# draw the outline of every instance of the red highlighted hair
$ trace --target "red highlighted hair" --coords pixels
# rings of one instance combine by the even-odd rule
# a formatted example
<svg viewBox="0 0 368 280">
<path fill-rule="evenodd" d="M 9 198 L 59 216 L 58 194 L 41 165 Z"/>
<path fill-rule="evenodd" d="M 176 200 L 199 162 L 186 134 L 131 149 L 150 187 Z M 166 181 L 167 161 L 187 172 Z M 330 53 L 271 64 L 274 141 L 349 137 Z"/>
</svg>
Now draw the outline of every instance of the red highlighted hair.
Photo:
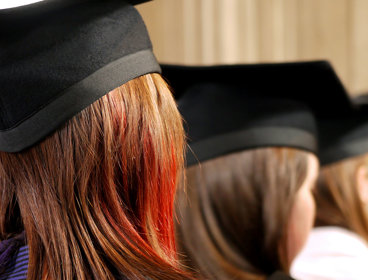
<svg viewBox="0 0 368 280">
<path fill-rule="evenodd" d="M 69 121 L 61 128 L 42 142 L 24 152 L 12 154 L 0 152 L 0 239 L 4 240 L 25 229 L 30 253 L 28 279 L 140 279 L 186 279 L 190 278 L 179 269 L 176 260 L 173 224 L 173 203 L 177 178 L 182 175 L 184 135 L 180 116 L 170 92 L 160 75 L 150 74 L 135 79 L 110 92 Z"/>
</svg>

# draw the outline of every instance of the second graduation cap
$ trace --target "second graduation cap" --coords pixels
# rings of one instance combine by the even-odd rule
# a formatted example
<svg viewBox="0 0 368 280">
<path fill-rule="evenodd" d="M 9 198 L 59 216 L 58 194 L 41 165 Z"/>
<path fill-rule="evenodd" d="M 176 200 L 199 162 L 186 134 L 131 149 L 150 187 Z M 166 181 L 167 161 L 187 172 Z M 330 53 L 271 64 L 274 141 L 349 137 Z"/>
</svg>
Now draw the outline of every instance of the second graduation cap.
<svg viewBox="0 0 368 280">
<path fill-rule="evenodd" d="M 343 86 L 329 63 L 324 61 L 308 62 L 224 66 L 204 67 L 163 66 L 163 74 L 168 80 L 178 98 L 179 108 L 184 118 L 188 135 L 189 149 L 187 153 L 187 166 L 238 151 L 263 147 L 292 147 L 317 153 L 317 140 L 315 120 L 311 110 L 323 115 L 338 115 L 342 113 L 351 111 L 350 101 Z M 331 99 L 334 104 L 334 109 L 325 112 L 321 109 L 327 106 L 331 106 Z"/>
</svg>

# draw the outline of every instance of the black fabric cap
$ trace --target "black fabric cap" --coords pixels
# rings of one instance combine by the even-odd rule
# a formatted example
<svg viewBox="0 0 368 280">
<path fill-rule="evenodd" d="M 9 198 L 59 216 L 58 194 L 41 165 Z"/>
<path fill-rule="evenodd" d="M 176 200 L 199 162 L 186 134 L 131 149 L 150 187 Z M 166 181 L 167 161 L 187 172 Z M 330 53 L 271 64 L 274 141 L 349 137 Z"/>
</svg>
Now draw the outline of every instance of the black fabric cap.
<svg viewBox="0 0 368 280">
<path fill-rule="evenodd" d="M 11 10 L 0 14 L 0 151 L 17 152 L 31 146 L 41 140 L 79 112 L 107 93 L 132 79 L 148 73 L 162 72 L 153 54 L 150 40 L 144 22 L 133 6 L 122 0 L 83 0 L 81 1 L 46 1 L 28 8 Z"/>
<path fill-rule="evenodd" d="M 237 85 L 247 88 L 247 94 L 250 96 L 260 97 L 264 96 L 269 97 L 281 97 L 289 99 L 297 99 L 307 104 L 319 115 L 338 115 L 342 112 L 348 111 L 346 104 L 351 102 L 343 85 L 331 65 L 328 61 L 308 61 L 304 62 L 276 63 L 234 65 L 202 66 L 193 66 L 161 65 L 162 71 L 162 75 L 168 80 L 174 91 L 174 95 L 178 99 L 189 89 L 194 85 L 201 83 L 211 82 Z M 327 113 L 325 109 L 326 104 L 331 104 L 332 99 L 333 105 Z"/>
<path fill-rule="evenodd" d="M 290 100 L 271 98 L 250 98 L 247 94 L 247 89 L 229 85 L 210 83 L 194 86 L 179 99 L 179 108 L 184 118 L 189 139 L 190 148 L 187 153 L 187 166 L 234 152 L 248 149 L 275 146 L 286 146 L 316 152 L 317 144 L 315 135 L 316 131 L 314 118 L 308 109 L 303 105 Z"/>
<path fill-rule="evenodd" d="M 322 166 L 335 163 L 339 161 L 358 156 L 368 153 L 368 98 L 363 96 L 353 100 L 357 106 L 349 113 L 340 114 L 340 116 L 329 118 L 324 117 L 317 120 L 318 124 L 320 149 L 319 155 Z"/>
<path fill-rule="evenodd" d="M 316 62 L 286 63 L 204 67 L 162 66 L 164 77 L 168 79 L 178 97 L 179 108 L 185 120 L 189 144 L 187 155 L 187 166 L 238 151 L 263 147 L 292 147 L 317 153 L 317 141 L 315 120 L 310 108 L 322 108 L 330 104 L 332 98 L 334 102 L 334 109 L 328 113 L 336 116 L 343 110 L 349 111 L 349 99 L 341 83 L 329 63 L 322 61 Z M 325 115 L 320 109 L 319 114 Z M 321 98 L 322 91 L 325 98 Z M 319 103 L 314 102 L 318 99 Z"/>
</svg>

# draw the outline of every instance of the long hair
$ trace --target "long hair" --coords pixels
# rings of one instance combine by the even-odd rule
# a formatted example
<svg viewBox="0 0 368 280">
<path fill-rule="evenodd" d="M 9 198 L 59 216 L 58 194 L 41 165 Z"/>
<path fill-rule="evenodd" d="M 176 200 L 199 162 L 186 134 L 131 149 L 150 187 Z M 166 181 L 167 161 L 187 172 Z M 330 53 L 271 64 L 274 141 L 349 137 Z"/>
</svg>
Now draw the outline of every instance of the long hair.
<svg viewBox="0 0 368 280">
<path fill-rule="evenodd" d="M 287 236 L 287 227 L 292 207 L 297 193 L 306 178 L 308 171 L 308 153 L 290 148 L 262 148 L 236 153 L 211 160 L 187 169 L 187 194 L 182 190 L 178 192 L 176 208 L 178 212 L 178 221 L 176 225 L 178 247 L 184 263 L 206 279 L 263 279 L 278 269 L 288 273 L 289 267 L 286 245 Z"/>
<path fill-rule="evenodd" d="M 325 166 L 321 169 L 317 185 L 314 192 L 317 207 L 316 226 L 338 226 L 352 231 L 364 238 L 368 243 L 368 211 L 364 205 L 360 198 L 357 182 L 357 174 L 360 167 L 368 164 L 368 156 L 364 155 L 357 157 L 351 158 L 332 164 Z"/>
<path fill-rule="evenodd" d="M 173 222 L 173 202 L 177 179 L 182 172 L 184 136 L 181 119 L 168 87 L 159 74 L 150 74 L 135 79 L 110 92 L 70 120 L 61 128 L 40 143 L 22 152 L 13 154 L 0 151 L 0 239 L 3 240 L 25 230 L 29 249 L 29 260 L 28 279 L 134 279 L 187 279 L 186 274 L 181 272 L 176 261 Z"/>
</svg>

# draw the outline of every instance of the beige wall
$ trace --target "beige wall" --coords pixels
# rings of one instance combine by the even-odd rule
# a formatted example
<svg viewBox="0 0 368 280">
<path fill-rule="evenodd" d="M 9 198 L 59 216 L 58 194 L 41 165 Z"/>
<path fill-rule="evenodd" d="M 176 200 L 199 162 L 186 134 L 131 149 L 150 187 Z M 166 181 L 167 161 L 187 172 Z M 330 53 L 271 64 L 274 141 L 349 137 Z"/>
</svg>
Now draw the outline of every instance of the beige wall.
<svg viewBox="0 0 368 280">
<path fill-rule="evenodd" d="M 148 26 L 153 42 L 155 52 L 161 62 L 191 64 L 245 63 L 318 59 L 328 59 L 332 62 L 347 88 L 353 95 L 368 91 L 368 0 L 155 0 L 138 7 Z"/>
</svg>

